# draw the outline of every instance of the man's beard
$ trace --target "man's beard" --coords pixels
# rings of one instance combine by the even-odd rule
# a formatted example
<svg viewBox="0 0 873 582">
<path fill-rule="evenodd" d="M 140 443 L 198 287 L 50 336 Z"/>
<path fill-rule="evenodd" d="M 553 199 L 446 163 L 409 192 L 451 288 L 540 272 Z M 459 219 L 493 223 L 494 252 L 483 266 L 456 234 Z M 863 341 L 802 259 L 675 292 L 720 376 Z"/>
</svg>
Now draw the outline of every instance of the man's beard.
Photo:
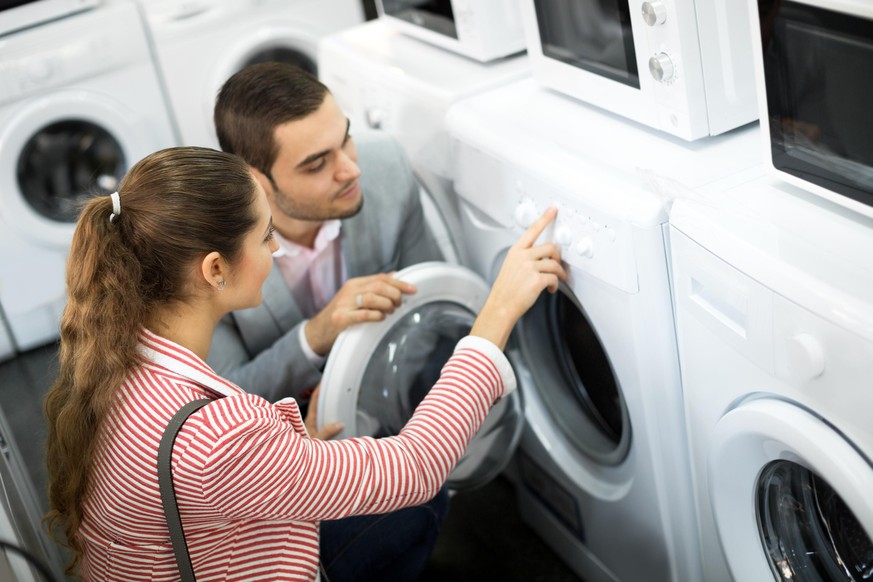
<svg viewBox="0 0 873 582">
<path fill-rule="evenodd" d="M 357 206 L 348 210 L 339 212 L 331 212 L 330 209 L 323 209 L 304 204 L 299 204 L 291 198 L 278 189 L 274 189 L 274 200 L 279 209 L 286 215 L 297 220 L 314 221 L 324 221 L 336 219 L 344 219 L 357 215 L 361 210 L 364 204 L 364 196 L 362 195 Z M 344 192 L 351 184 L 346 186 L 339 192 Z"/>
</svg>

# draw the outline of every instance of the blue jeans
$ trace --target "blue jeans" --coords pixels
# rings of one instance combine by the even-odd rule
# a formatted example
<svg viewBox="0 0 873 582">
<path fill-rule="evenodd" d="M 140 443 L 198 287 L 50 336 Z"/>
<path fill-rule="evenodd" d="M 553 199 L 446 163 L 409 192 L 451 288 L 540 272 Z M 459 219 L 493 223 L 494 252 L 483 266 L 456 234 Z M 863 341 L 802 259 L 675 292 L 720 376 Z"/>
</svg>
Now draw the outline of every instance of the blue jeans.
<svg viewBox="0 0 873 582">
<path fill-rule="evenodd" d="M 439 529 L 448 509 L 449 500 L 447 491 L 444 487 L 433 499 L 424 504 L 385 514 L 358 516 L 337 520 L 321 522 L 320 547 L 320 558 L 329 582 L 343 582 L 347 581 L 412 582 L 417 580 L 427 563 L 434 547 Z"/>
</svg>

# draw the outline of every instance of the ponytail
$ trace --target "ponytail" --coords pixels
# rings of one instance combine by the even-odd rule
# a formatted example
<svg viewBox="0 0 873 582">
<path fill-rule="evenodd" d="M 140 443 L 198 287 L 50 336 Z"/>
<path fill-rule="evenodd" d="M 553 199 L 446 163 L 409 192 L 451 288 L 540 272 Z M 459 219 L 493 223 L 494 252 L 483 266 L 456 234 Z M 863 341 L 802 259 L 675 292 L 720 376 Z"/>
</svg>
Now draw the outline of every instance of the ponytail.
<svg viewBox="0 0 873 582">
<path fill-rule="evenodd" d="M 122 216 L 110 223 L 111 201 L 107 197 L 92 200 L 81 214 L 67 263 L 68 300 L 61 320 L 60 374 L 46 398 L 45 411 L 50 420 L 46 458 L 50 473 L 57 476 L 49 484 L 49 497 L 52 509 L 47 516 L 48 525 L 62 529 L 77 557 L 67 572 L 72 573 L 76 567 L 81 550 L 75 536 L 81 521 L 80 500 L 84 497 L 88 484 L 86 468 L 90 466 L 95 434 L 100 423 L 111 407 L 116 391 L 135 364 L 137 339 L 144 317 L 144 306 L 138 290 L 141 283 L 141 269 L 135 256 L 120 241 Z"/>
</svg>

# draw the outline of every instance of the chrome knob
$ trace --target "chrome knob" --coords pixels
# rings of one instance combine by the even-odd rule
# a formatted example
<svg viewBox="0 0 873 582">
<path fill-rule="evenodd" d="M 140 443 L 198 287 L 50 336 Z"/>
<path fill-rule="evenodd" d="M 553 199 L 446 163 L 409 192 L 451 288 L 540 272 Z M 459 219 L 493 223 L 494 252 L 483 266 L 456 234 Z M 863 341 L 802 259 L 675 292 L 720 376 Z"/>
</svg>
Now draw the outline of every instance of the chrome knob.
<svg viewBox="0 0 873 582">
<path fill-rule="evenodd" d="M 670 57 L 670 56 L 663 52 L 657 54 L 650 58 L 649 63 L 649 70 L 655 80 L 663 83 L 669 81 L 674 75 L 674 66 Z"/>
<path fill-rule="evenodd" d="M 662 24 L 666 21 L 667 14 L 666 7 L 662 1 L 658 0 L 650 0 L 642 3 L 641 11 L 645 23 L 649 26 L 654 26 Z"/>
</svg>

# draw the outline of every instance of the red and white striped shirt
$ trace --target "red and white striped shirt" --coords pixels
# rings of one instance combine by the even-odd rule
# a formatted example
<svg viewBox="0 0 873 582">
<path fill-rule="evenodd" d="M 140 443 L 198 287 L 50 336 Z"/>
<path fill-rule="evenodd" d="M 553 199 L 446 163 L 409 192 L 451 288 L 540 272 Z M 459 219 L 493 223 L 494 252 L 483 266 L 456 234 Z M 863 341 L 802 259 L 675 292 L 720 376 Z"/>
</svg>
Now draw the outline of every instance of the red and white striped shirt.
<svg viewBox="0 0 873 582">
<path fill-rule="evenodd" d="M 382 513 L 422 503 L 435 495 L 497 398 L 515 388 L 515 376 L 501 351 L 482 338 L 464 337 L 443 369 L 440 378 L 398 436 L 380 439 L 362 438 L 326 442 L 309 438 L 296 403 L 291 398 L 272 404 L 216 376 L 204 362 L 187 349 L 144 330 L 140 347 L 142 361 L 119 389 L 117 402 L 101 427 L 79 537 L 84 547 L 83 571 L 86 580 L 115 581 L 176 581 L 179 576 L 159 493 L 156 450 L 170 418 L 187 402 L 207 396 L 215 401 L 191 415 L 177 437 L 172 458 L 176 495 L 197 580 L 314 580 L 317 576 L 319 521 L 361 514 Z"/>
</svg>

